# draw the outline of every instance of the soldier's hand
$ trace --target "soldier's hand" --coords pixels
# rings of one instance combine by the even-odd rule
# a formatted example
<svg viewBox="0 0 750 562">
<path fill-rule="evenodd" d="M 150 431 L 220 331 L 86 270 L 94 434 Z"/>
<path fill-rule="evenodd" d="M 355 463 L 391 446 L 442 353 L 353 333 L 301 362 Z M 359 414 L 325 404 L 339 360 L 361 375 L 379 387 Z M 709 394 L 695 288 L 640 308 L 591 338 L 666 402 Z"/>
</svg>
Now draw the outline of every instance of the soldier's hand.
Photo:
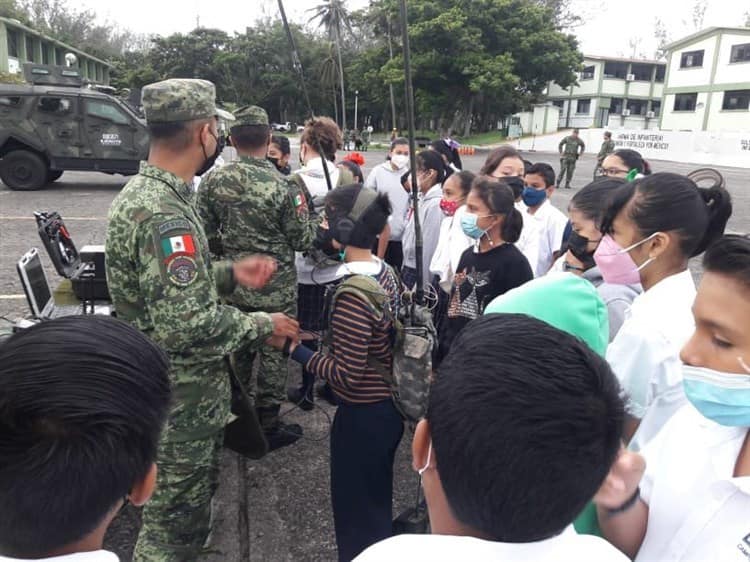
<svg viewBox="0 0 750 562">
<path fill-rule="evenodd" d="M 288 337 L 282 336 L 277 336 L 275 335 L 268 338 L 265 343 L 270 346 L 280 351 L 283 351 Z M 293 351 L 297 344 L 293 342 L 292 343 L 289 349 L 289 354 Z"/>
<path fill-rule="evenodd" d="M 275 260 L 268 256 L 258 255 L 254 255 L 242 259 L 233 263 L 234 275 L 236 282 L 243 286 L 254 289 L 259 289 L 266 285 L 276 271 L 277 265 Z"/>
<path fill-rule="evenodd" d="M 273 323 L 273 332 L 272 337 L 278 337 L 282 338 L 282 342 L 288 337 L 292 339 L 295 343 L 299 343 L 299 325 L 297 320 L 289 317 L 282 313 L 272 313 L 271 316 Z"/>
<path fill-rule="evenodd" d="M 646 465 L 644 457 L 637 453 L 621 448 L 616 459 L 611 468 L 609 473 L 594 498 L 594 504 L 609 509 L 615 509 L 622 505 L 633 496 L 639 485 L 645 471 Z"/>
</svg>

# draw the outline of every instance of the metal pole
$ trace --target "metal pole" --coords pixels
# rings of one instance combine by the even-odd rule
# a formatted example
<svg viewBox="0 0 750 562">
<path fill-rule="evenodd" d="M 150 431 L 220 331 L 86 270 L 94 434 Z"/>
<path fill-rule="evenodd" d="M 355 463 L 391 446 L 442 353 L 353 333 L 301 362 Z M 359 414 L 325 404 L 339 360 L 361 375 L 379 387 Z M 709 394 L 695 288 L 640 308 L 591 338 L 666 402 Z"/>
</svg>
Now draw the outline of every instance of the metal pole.
<svg viewBox="0 0 750 562">
<path fill-rule="evenodd" d="M 357 130 L 358 116 L 358 90 L 355 90 L 355 99 L 354 120 L 354 129 Z"/>
<path fill-rule="evenodd" d="M 413 215 L 415 232 L 415 248 L 417 279 L 415 290 L 415 304 L 423 305 L 424 299 L 423 274 L 423 245 L 421 227 L 418 210 L 419 200 L 419 190 L 417 182 L 416 159 L 415 124 L 414 103 L 408 31 L 408 22 L 406 0 L 400 0 L 400 9 L 404 63 L 408 136 L 410 151 L 410 159 Z"/>
<path fill-rule="evenodd" d="M 309 96 L 304 76 L 304 72 L 293 35 L 289 26 L 282 0 L 278 0 L 278 5 L 281 17 L 288 39 L 290 45 L 293 65 L 297 71 L 305 99 L 311 118 L 314 119 L 315 115 Z M 317 143 L 316 150 L 320 156 L 325 179 L 328 191 L 331 191 L 333 187 L 327 164 L 327 160 L 320 144 L 321 143 Z"/>
</svg>

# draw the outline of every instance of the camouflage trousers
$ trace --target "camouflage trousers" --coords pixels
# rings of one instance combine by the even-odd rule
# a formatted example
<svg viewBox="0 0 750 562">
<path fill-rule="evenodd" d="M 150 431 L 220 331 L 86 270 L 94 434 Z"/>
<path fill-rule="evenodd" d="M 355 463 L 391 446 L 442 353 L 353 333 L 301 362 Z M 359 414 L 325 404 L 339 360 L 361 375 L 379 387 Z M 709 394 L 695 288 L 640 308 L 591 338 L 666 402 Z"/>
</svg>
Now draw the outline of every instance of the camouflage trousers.
<svg viewBox="0 0 750 562">
<path fill-rule="evenodd" d="M 560 160 L 561 165 L 560 174 L 557 180 L 557 186 L 562 188 L 562 182 L 564 177 L 566 178 L 566 182 L 565 187 L 570 187 L 570 184 L 573 178 L 576 166 L 576 159 L 573 157 L 565 157 Z"/>
<path fill-rule="evenodd" d="M 173 387 L 174 401 L 159 449 L 157 486 L 154 495 L 144 508 L 141 528 L 133 558 L 135 562 L 193 562 L 205 557 L 207 540 L 211 529 L 211 501 L 218 484 L 219 460 L 224 426 L 230 418 L 230 386 L 225 363 L 222 359 L 195 366 L 186 367 L 174 364 L 170 376 Z"/>
<path fill-rule="evenodd" d="M 256 349 L 241 349 L 235 355 L 238 376 L 253 400 L 256 407 L 266 408 L 280 405 L 286 402 L 288 373 L 288 360 L 282 352 L 266 345 Z M 271 313 L 284 313 L 292 317 L 296 317 L 297 311 L 297 289 L 296 282 L 291 290 L 284 287 L 277 290 L 272 298 L 266 298 L 264 303 L 260 298 L 253 306 L 238 306 L 242 311 L 249 312 L 261 311 Z M 257 378 L 253 382 L 253 363 L 257 356 L 258 364 Z"/>
</svg>

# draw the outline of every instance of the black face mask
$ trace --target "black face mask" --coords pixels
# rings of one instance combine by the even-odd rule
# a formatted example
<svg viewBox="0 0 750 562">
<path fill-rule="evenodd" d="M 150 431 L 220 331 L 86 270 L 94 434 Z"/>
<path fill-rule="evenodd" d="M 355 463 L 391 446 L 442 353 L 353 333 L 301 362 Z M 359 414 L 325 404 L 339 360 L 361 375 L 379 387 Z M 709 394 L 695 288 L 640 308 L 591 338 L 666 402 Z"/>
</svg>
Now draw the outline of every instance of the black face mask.
<svg viewBox="0 0 750 562">
<path fill-rule="evenodd" d="M 265 158 L 275 166 L 277 170 L 281 171 L 283 169 L 282 168 L 279 164 L 279 158 L 276 158 L 268 156 Z"/>
<path fill-rule="evenodd" d="M 203 175 L 211 169 L 223 150 L 224 146 L 224 137 L 220 137 L 214 136 L 216 140 L 216 149 L 214 153 L 210 156 L 206 155 L 205 146 L 202 145 L 203 152 L 206 159 L 203 165 L 198 170 L 195 175 L 199 177 Z"/>
<path fill-rule="evenodd" d="M 573 255 L 583 264 L 584 270 L 588 270 L 596 265 L 593 256 L 595 250 L 590 252 L 589 247 L 590 240 L 573 231 L 567 241 L 567 246 Z"/>
</svg>

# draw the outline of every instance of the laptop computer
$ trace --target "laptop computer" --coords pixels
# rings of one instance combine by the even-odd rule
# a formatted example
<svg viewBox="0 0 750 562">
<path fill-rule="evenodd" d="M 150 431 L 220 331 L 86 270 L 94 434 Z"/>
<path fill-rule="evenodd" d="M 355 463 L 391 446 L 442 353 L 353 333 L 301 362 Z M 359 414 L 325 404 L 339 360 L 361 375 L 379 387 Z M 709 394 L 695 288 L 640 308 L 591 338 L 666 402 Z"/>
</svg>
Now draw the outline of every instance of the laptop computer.
<svg viewBox="0 0 750 562">
<path fill-rule="evenodd" d="M 48 319 L 85 313 L 83 304 L 60 306 L 56 305 L 37 249 L 32 247 L 17 263 L 17 270 L 33 316 L 39 319 Z M 101 314 L 111 314 L 111 308 L 107 306 L 95 307 L 94 313 Z"/>
</svg>

